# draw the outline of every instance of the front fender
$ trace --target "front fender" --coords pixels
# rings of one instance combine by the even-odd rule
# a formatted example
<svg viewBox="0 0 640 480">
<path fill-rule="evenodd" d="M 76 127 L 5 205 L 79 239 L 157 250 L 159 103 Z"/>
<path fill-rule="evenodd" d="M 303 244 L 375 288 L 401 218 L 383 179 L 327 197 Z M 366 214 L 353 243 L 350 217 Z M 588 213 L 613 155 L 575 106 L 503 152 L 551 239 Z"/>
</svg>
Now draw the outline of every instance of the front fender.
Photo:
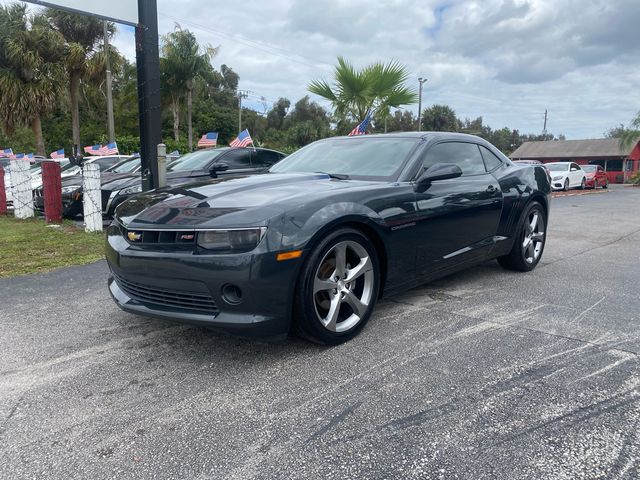
<svg viewBox="0 0 640 480">
<path fill-rule="evenodd" d="M 361 204 L 350 202 L 338 202 L 323 207 L 311 213 L 304 206 L 295 213 L 284 218 L 282 245 L 282 250 L 304 249 L 316 237 L 342 224 L 353 223 L 363 223 L 373 228 L 382 236 L 385 229 L 385 222 L 375 211 Z"/>
</svg>

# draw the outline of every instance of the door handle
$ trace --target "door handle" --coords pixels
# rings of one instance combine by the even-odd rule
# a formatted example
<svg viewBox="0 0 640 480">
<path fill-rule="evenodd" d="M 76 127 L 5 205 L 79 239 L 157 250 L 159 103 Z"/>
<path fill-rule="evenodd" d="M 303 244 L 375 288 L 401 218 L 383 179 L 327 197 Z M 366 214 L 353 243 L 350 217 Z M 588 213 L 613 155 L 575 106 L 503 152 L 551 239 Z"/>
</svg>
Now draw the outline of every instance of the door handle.
<svg viewBox="0 0 640 480">
<path fill-rule="evenodd" d="M 495 192 L 496 188 L 492 185 L 489 185 L 486 190 L 487 192 L 491 193 Z"/>
</svg>

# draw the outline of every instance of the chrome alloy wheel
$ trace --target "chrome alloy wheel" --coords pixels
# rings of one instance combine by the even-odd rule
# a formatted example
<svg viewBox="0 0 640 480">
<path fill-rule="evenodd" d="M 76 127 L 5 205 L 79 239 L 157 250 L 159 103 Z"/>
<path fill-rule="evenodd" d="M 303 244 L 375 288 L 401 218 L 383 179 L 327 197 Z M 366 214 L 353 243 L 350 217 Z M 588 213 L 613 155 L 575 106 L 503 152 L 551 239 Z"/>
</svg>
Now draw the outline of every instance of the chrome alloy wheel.
<svg viewBox="0 0 640 480">
<path fill-rule="evenodd" d="M 356 241 L 346 240 L 336 244 L 325 254 L 315 273 L 313 283 L 313 298 L 316 315 L 323 326 L 331 332 L 344 332 L 349 330 L 359 323 L 365 314 L 372 300 L 375 279 L 372 261 L 366 249 Z"/>
<path fill-rule="evenodd" d="M 532 264 L 539 259 L 544 244 L 545 234 L 544 228 L 545 230 L 544 220 L 538 211 L 533 210 L 529 215 L 524 226 L 524 237 L 522 245 L 523 255 L 526 262 Z"/>
</svg>

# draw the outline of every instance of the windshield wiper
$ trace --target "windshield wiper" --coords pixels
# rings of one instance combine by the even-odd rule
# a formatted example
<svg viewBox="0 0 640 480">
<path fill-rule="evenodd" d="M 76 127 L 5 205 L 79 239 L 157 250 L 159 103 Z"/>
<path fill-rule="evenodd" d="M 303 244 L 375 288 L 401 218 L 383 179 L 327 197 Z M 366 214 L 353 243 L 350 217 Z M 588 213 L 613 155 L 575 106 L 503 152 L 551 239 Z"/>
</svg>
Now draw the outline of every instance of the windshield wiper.
<svg viewBox="0 0 640 480">
<path fill-rule="evenodd" d="M 350 179 L 349 175 L 343 174 L 336 174 L 319 171 L 315 172 L 316 173 L 327 175 L 331 178 L 334 179 L 342 180 L 346 180 Z"/>
</svg>

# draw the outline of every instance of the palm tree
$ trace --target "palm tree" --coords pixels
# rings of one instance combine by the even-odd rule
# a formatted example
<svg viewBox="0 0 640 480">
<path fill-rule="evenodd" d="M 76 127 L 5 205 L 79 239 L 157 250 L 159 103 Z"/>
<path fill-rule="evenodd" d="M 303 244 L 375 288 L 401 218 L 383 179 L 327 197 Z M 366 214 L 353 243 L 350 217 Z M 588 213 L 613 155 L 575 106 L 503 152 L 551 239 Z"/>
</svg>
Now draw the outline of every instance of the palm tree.
<svg viewBox="0 0 640 480">
<path fill-rule="evenodd" d="M 55 9 L 47 9 L 46 14 L 55 30 L 59 32 L 65 40 L 65 48 L 64 63 L 68 74 L 71 109 L 72 129 L 73 145 L 80 145 L 79 93 L 81 81 L 90 70 L 98 48 L 104 37 L 103 30 L 103 21 L 96 18 L 70 13 Z M 108 33 L 112 35 L 116 28 L 112 23 L 108 23 Z"/>
<path fill-rule="evenodd" d="M 173 121 L 174 140 L 179 142 L 180 106 L 181 100 L 186 93 L 187 107 L 188 143 L 189 150 L 193 148 L 192 110 L 194 83 L 197 76 L 208 78 L 212 76 L 213 70 L 210 61 L 217 53 L 217 49 L 210 46 L 200 47 L 194 34 L 176 24 L 174 31 L 164 36 L 163 40 L 161 64 L 162 79 L 166 89 L 170 96 Z"/>
<path fill-rule="evenodd" d="M 0 114 L 5 132 L 9 135 L 13 134 L 16 127 L 25 124 L 30 126 L 34 134 L 37 154 L 45 155 L 45 147 L 42 131 L 41 118 L 55 107 L 61 90 L 60 79 L 63 73 L 60 64 L 62 42 L 58 35 L 49 28 L 46 18 L 40 15 L 35 15 L 29 18 L 26 13 L 26 6 L 15 4 L 7 6 L 0 6 L 0 92 Z"/>
<path fill-rule="evenodd" d="M 357 122 L 363 121 L 369 111 L 383 119 L 389 112 L 390 108 L 397 108 L 401 106 L 416 103 L 418 99 L 416 92 L 404 86 L 409 77 L 406 67 L 394 61 L 384 64 L 379 62 L 367 66 L 361 70 L 356 70 L 350 62 L 342 57 L 338 57 L 338 64 L 335 69 L 333 87 L 325 80 L 317 80 L 310 83 L 308 87 L 309 91 L 331 101 L 336 114 L 340 119 L 350 115 Z"/>
<path fill-rule="evenodd" d="M 640 112 L 638 112 L 637 116 L 632 120 L 631 124 L 631 128 L 624 130 L 621 135 L 621 146 L 624 148 L 630 148 L 634 146 L 640 139 Z"/>
</svg>

